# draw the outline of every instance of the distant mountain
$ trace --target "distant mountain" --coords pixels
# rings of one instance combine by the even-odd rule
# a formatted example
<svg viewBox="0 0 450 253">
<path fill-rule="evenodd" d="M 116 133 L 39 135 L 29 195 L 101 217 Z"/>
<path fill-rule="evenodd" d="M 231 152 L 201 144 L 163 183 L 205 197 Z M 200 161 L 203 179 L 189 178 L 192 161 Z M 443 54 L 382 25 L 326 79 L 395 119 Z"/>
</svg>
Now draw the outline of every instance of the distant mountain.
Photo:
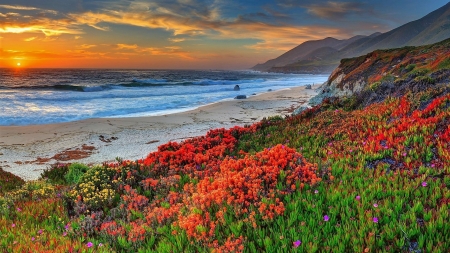
<svg viewBox="0 0 450 253">
<path fill-rule="evenodd" d="M 366 54 L 377 49 L 383 49 L 396 48 L 406 46 L 416 46 L 430 44 L 441 41 L 450 37 L 450 2 L 444 6 L 432 12 L 421 19 L 411 22 L 385 33 L 376 33 L 369 36 L 356 36 L 347 40 L 343 40 L 344 43 L 336 47 L 338 40 L 334 39 L 334 44 L 324 45 L 317 43 L 328 39 L 317 41 L 308 41 L 287 52 L 281 56 L 265 63 L 256 65 L 253 69 L 262 71 L 281 72 L 312 73 L 330 73 L 334 68 L 338 66 L 341 59 L 354 57 Z M 307 43 L 317 45 L 316 47 L 304 49 L 303 45 Z M 314 55 L 319 57 L 310 57 Z M 337 50 L 330 50 L 330 48 Z"/>
<path fill-rule="evenodd" d="M 336 50 L 339 50 L 343 48 L 357 40 L 358 40 L 367 36 L 355 36 L 351 38 L 346 40 L 340 40 L 330 37 L 321 40 L 317 40 L 307 41 L 292 49 L 280 56 L 275 59 L 270 60 L 265 63 L 256 65 L 252 69 L 260 71 L 266 71 L 273 67 L 281 67 L 289 64 L 295 62 L 303 60 L 307 56 L 311 53 L 316 51 L 322 48 L 332 48 Z"/>
</svg>

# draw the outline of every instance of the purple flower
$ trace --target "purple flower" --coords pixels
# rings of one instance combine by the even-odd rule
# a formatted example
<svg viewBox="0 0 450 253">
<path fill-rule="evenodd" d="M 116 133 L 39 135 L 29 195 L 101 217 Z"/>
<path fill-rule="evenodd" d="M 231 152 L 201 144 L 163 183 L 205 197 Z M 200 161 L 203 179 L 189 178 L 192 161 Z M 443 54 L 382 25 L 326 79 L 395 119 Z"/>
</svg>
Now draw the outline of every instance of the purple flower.
<svg viewBox="0 0 450 253">
<path fill-rule="evenodd" d="M 361 198 L 358 194 L 355 198 L 355 199 L 359 201 Z"/>
<path fill-rule="evenodd" d="M 434 168 L 435 166 L 434 162 L 432 165 L 431 163 L 431 167 Z"/>
<path fill-rule="evenodd" d="M 372 219 L 374 223 L 378 223 L 378 221 L 379 221 L 377 217 L 373 217 L 373 219 Z"/>
<path fill-rule="evenodd" d="M 315 190 L 314 193 L 317 194 L 320 192 L 317 190 Z"/>
<path fill-rule="evenodd" d="M 301 241 L 300 240 L 296 240 L 298 241 L 293 242 L 293 247 L 296 248 L 300 246 L 301 245 Z"/>
<path fill-rule="evenodd" d="M 405 157 L 407 155 L 406 152 L 403 152 L 402 156 L 403 155 Z"/>
<path fill-rule="evenodd" d="M 422 187 L 426 187 L 427 185 L 427 181 L 426 183 L 425 181 L 421 183 Z"/>
<path fill-rule="evenodd" d="M 14 222 L 11 226 L 14 228 L 16 225 Z"/>
<path fill-rule="evenodd" d="M 67 232 L 63 232 L 62 236 L 65 237 L 67 234 Z"/>
<path fill-rule="evenodd" d="M 21 209 L 19 208 L 16 209 L 18 210 L 16 211 L 21 212 Z"/>
<path fill-rule="evenodd" d="M 38 234 L 42 234 L 43 232 L 43 230 L 41 228 L 38 232 Z"/>
<path fill-rule="evenodd" d="M 377 205 L 379 204 L 375 203 L 372 205 L 376 208 L 379 206 Z"/>
<path fill-rule="evenodd" d="M 104 245 L 101 243 L 99 243 L 98 246 L 101 247 Z"/>
<path fill-rule="evenodd" d="M 85 245 L 89 248 L 91 248 L 93 245 L 93 243 L 91 242 L 89 242 Z"/>
<path fill-rule="evenodd" d="M 327 215 L 326 214 L 323 218 L 325 222 L 329 221 L 329 216 Z"/>
<path fill-rule="evenodd" d="M 35 237 L 32 237 L 31 240 L 34 241 L 35 239 Z"/>
</svg>

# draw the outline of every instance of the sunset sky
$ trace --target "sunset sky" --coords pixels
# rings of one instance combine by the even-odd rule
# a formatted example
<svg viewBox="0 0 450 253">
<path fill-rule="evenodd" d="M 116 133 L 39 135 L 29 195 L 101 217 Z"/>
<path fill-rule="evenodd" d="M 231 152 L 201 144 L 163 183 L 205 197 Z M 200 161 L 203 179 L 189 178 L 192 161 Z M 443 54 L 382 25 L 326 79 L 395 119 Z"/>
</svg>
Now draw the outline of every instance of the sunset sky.
<svg viewBox="0 0 450 253">
<path fill-rule="evenodd" d="M 0 67 L 16 67 L 20 63 L 22 67 L 45 68 L 49 67 L 102 68 L 213 69 L 245 69 L 275 57 L 305 41 L 330 37 L 343 39 L 358 35 L 367 35 L 377 32 L 386 32 L 403 24 L 420 18 L 448 2 L 443 0 L 424 1 L 420 0 L 338 1 L 304 0 L 253 0 L 249 1 L 235 0 L 160 0 L 153 1 L 112 0 L 0 0 Z"/>
</svg>

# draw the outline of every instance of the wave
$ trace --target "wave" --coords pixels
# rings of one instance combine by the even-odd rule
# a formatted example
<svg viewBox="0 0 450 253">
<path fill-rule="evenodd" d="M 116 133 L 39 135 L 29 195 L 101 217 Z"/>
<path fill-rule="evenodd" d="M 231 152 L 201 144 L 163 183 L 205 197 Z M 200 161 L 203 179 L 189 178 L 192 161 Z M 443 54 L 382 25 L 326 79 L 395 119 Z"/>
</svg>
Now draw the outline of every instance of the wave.
<svg viewBox="0 0 450 253">
<path fill-rule="evenodd" d="M 165 79 L 134 79 L 130 82 L 121 83 L 115 84 L 93 85 L 67 84 L 59 84 L 43 86 L 36 87 L 22 86 L 16 86 L 11 89 L 33 89 L 46 90 L 50 89 L 66 91 L 83 92 L 98 92 L 115 88 L 122 87 L 130 88 L 137 87 L 148 87 L 171 86 L 201 86 L 224 85 L 236 85 L 254 83 L 262 83 L 266 81 L 265 79 L 231 80 L 215 80 L 211 79 L 193 80 L 180 80 L 176 81 Z"/>
</svg>

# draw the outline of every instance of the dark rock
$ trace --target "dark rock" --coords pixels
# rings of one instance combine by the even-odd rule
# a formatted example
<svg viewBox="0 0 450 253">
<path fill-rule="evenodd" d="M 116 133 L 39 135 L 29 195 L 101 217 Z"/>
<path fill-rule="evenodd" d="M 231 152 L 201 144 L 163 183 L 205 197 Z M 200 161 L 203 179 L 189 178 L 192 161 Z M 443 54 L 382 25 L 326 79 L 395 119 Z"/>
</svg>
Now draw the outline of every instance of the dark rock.
<svg viewBox="0 0 450 253">
<path fill-rule="evenodd" d="M 305 89 L 312 89 L 312 86 L 309 84 L 305 86 Z"/>
<path fill-rule="evenodd" d="M 235 85 L 234 87 L 234 91 L 239 91 L 240 89 L 239 85 Z"/>
<path fill-rule="evenodd" d="M 234 98 L 236 99 L 245 99 L 248 97 L 245 95 L 239 95 Z"/>
<path fill-rule="evenodd" d="M 272 91 L 272 89 L 268 89 L 268 91 Z"/>
</svg>

